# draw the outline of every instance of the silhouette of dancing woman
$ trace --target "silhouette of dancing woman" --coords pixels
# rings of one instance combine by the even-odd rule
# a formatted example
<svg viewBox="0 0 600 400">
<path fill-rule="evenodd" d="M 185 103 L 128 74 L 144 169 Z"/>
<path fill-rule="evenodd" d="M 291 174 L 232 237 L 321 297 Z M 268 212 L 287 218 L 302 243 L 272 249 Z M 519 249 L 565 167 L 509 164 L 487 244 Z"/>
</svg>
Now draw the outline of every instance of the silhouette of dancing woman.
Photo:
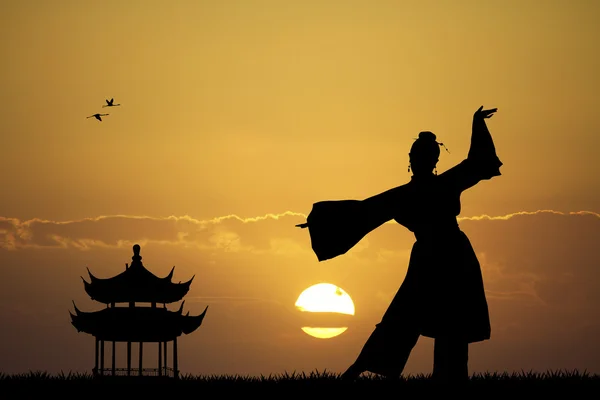
<svg viewBox="0 0 600 400">
<path fill-rule="evenodd" d="M 466 159 L 438 176 L 436 168 L 442 143 L 438 143 L 433 132 L 421 132 L 411 148 L 409 155 L 409 170 L 413 173 L 410 182 L 364 200 L 332 200 L 315 203 L 305 223 L 296 226 L 309 229 L 312 247 L 320 262 L 347 252 L 367 234 L 384 223 L 393 219 L 414 233 L 416 240 L 413 246 L 405 279 L 380 322 L 370 336 L 356 360 L 341 376 L 345 379 L 355 379 L 362 373 L 367 371 L 391 378 L 399 378 L 411 352 L 420 335 L 436 339 L 434 345 L 433 378 L 442 381 L 458 381 L 468 379 L 468 344 L 490 339 L 491 331 L 488 309 L 479 262 L 468 238 L 459 228 L 457 221 L 461 209 L 460 194 L 480 182 L 502 174 L 499 169 L 502 163 L 497 156 L 492 138 L 485 122 L 497 109 L 483 110 L 483 105 L 474 113 L 470 150 Z"/>
</svg>

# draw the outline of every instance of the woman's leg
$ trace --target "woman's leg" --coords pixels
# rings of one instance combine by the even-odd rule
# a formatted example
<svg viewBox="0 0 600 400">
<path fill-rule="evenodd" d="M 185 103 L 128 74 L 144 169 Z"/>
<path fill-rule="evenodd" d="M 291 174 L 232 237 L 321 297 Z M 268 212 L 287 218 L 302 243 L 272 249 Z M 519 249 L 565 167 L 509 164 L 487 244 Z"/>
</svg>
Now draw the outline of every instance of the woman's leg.
<svg viewBox="0 0 600 400">
<path fill-rule="evenodd" d="M 419 307 L 414 301 L 417 288 L 415 281 L 415 268 L 410 261 L 406 277 L 383 316 L 380 322 L 367 340 L 355 362 L 341 376 L 345 379 L 355 379 L 362 373 L 367 371 L 395 379 L 399 378 L 404 369 L 409 356 L 421 333 L 417 328 L 416 317 L 419 313 Z M 414 255 L 414 251 L 411 255 L 411 261 Z"/>
<path fill-rule="evenodd" d="M 433 378 L 438 381 L 445 382 L 456 382 L 465 381 L 469 379 L 468 366 L 468 342 L 462 339 L 447 337 L 435 338 L 434 353 Z"/>
<path fill-rule="evenodd" d="M 389 324 L 379 323 L 365 344 L 356 360 L 342 375 L 342 379 L 356 379 L 362 373 L 368 371 L 394 379 L 399 378 L 404 369 L 409 356 L 419 337 L 419 333 L 410 329 L 402 329 L 396 326 Z"/>
</svg>

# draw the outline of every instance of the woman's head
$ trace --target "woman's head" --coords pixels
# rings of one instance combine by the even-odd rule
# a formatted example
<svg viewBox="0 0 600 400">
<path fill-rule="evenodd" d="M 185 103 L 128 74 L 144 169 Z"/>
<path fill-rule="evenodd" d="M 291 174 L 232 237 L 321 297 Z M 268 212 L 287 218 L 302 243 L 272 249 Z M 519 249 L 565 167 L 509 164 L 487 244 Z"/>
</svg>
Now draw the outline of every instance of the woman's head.
<svg viewBox="0 0 600 400">
<path fill-rule="evenodd" d="M 439 144 L 436 140 L 436 135 L 433 133 L 428 131 L 424 131 L 419 133 L 418 137 L 412 145 L 409 155 L 410 167 L 415 175 L 420 174 L 427 174 L 432 173 L 439 159 L 440 151 Z"/>
</svg>

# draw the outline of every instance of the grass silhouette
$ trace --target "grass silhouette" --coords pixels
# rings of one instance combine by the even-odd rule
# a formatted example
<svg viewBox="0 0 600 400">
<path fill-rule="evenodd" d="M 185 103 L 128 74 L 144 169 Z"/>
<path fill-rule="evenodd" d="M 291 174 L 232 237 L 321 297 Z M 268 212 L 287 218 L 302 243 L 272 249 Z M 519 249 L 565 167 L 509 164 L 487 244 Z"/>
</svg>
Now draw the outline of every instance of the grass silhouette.
<svg viewBox="0 0 600 400">
<path fill-rule="evenodd" d="M 0 373 L 0 389 L 4 393 L 19 393 L 19 398 L 28 393 L 50 395 L 54 392 L 61 397 L 75 389 L 78 397 L 101 393 L 105 388 L 107 395 L 130 387 L 138 394 L 156 395 L 163 390 L 166 395 L 201 393 L 209 392 L 221 396 L 228 394 L 246 396 L 253 394 L 265 395 L 272 394 L 294 398 L 301 395 L 319 398 L 331 393 L 337 395 L 374 395 L 378 393 L 387 393 L 391 390 L 397 393 L 417 393 L 422 394 L 433 391 L 453 389 L 459 386 L 460 393 L 475 390 L 483 394 L 496 394 L 503 390 L 509 390 L 512 394 L 516 390 L 533 389 L 536 394 L 543 392 L 556 395 L 567 389 L 564 393 L 571 396 L 576 392 L 586 393 L 591 390 L 600 388 L 600 375 L 577 370 L 569 371 L 560 370 L 543 372 L 527 371 L 511 372 L 475 373 L 471 375 L 468 381 L 460 385 L 441 385 L 434 382 L 429 374 L 408 375 L 392 381 L 373 374 L 362 375 L 357 381 L 343 381 L 338 373 L 317 370 L 308 373 L 300 372 L 254 376 L 246 375 L 200 375 L 182 374 L 179 379 L 134 376 L 128 377 L 106 377 L 94 378 L 91 373 L 60 373 L 53 375 L 43 371 L 31 371 L 27 373 L 15 374 Z"/>
</svg>

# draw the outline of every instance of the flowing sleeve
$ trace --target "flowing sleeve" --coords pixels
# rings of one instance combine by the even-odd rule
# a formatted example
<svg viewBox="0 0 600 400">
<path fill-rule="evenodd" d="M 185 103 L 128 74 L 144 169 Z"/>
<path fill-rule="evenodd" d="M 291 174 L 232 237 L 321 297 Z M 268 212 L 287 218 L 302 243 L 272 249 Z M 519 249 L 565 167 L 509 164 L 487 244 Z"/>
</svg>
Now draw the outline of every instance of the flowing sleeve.
<svg viewBox="0 0 600 400">
<path fill-rule="evenodd" d="M 363 237 L 384 223 L 392 219 L 398 214 L 398 210 L 401 206 L 400 202 L 401 198 L 402 186 L 401 186 L 362 200 L 331 200 L 314 203 L 311 211 L 308 216 L 305 224 L 296 225 L 302 228 L 308 228 L 312 248 L 319 261 L 324 261 L 344 254 L 357 244 Z"/>
<path fill-rule="evenodd" d="M 473 186 L 482 180 L 488 180 L 496 176 L 501 175 L 500 168 L 503 164 L 497 156 L 495 146 L 490 132 L 484 119 L 475 117 L 473 120 L 471 142 L 467 159 L 444 173 L 446 180 L 459 191 L 463 191 Z"/>
</svg>

